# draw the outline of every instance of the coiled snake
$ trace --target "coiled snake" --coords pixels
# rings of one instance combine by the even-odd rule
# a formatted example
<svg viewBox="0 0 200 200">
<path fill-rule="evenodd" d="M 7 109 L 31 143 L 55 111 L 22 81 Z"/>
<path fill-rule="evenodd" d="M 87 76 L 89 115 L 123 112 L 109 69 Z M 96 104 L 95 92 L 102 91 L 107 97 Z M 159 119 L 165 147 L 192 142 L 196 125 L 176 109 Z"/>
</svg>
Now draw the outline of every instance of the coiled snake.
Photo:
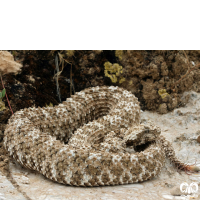
<svg viewBox="0 0 200 200">
<path fill-rule="evenodd" d="M 54 107 L 35 108 L 31 107 L 18 111 L 10 118 L 5 130 L 4 145 L 12 157 L 22 165 L 27 168 L 37 171 L 50 179 L 60 183 L 78 186 L 96 186 L 125 184 L 144 181 L 150 179 L 158 174 L 163 166 L 166 154 L 175 164 L 184 165 L 176 159 L 172 146 L 164 137 L 160 136 L 160 128 L 154 125 L 150 122 L 140 123 L 140 108 L 138 100 L 132 93 L 127 91 L 122 88 L 111 86 L 102 86 L 100 87 L 88 88 L 80 92 L 78 92 L 66 101 Z"/>
</svg>

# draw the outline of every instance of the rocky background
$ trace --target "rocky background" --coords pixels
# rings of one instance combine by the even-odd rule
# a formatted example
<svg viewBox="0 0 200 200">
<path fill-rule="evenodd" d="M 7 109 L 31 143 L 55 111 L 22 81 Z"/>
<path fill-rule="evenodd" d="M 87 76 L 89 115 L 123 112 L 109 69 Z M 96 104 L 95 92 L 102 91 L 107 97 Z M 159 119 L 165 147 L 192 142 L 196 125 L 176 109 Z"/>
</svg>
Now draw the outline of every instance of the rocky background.
<svg viewBox="0 0 200 200">
<path fill-rule="evenodd" d="M 164 114 L 187 103 L 187 97 L 183 102 L 181 99 L 183 92 L 191 90 L 198 92 L 200 91 L 200 74 L 199 65 L 200 51 L 143 51 L 133 51 L 129 50 L 125 51 L 119 50 L 114 51 L 110 50 L 80 51 L 67 50 L 65 51 L 9 51 L 17 62 L 22 64 L 21 72 L 16 75 L 12 74 L 5 74 L 2 77 L 13 112 L 26 107 L 37 106 L 35 107 L 51 106 L 56 105 L 72 95 L 76 92 L 80 91 L 85 88 L 104 85 L 113 85 L 123 87 L 130 91 L 138 97 L 142 110 L 155 111 L 159 113 Z M 0 106 L 0 141 L 2 140 L 6 122 L 11 115 L 6 98 L 4 97 Z M 0 85 L 0 90 L 4 89 L 1 83 Z"/>
<path fill-rule="evenodd" d="M 192 140 L 194 147 L 190 146 L 197 151 L 200 143 L 199 128 L 199 96 L 196 92 L 200 92 L 200 72 L 199 65 L 200 51 L 123 51 L 119 50 L 113 51 L 104 51 L 100 50 L 92 51 L 79 51 L 68 50 L 64 51 L 9 51 L 12 55 L 11 61 L 5 64 L 0 55 L 0 70 L 8 98 L 13 111 L 14 112 L 24 108 L 33 106 L 38 107 L 57 105 L 75 93 L 85 88 L 97 86 L 108 85 L 120 86 L 132 92 L 140 100 L 141 109 L 145 111 L 142 115 L 147 116 L 157 123 L 162 129 L 163 134 L 172 142 L 185 142 L 181 140 L 186 138 L 184 131 L 188 130 L 188 141 Z M 3 135 L 7 121 L 12 114 L 5 96 L 0 99 L 0 175 L 1 179 L 6 178 L 0 185 L 4 195 L 6 186 L 8 179 L 20 195 L 19 200 L 24 198 L 30 200 L 29 196 L 34 196 L 35 192 L 26 191 L 17 181 L 15 172 L 6 150 L 3 147 Z M 186 176 L 179 178 L 177 174 L 172 180 L 171 176 L 166 177 L 167 185 L 177 186 L 177 179 L 180 183 L 186 180 Z M 1 69 L 5 71 L 9 68 L 12 72 L 13 62 L 16 70 L 20 65 L 21 71 L 16 74 L 6 72 L 2 74 Z M 159 194 L 163 188 L 151 195 L 160 195 L 158 199 L 164 198 L 164 194 L 168 200 L 167 194 L 173 194 L 165 188 L 165 193 Z M 154 189 L 156 185 L 166 186 L 162 177 L 151 188 L 148 184 L 147 188 Z M 177 156 L 185 157 L 188 152 L 188 142 L 181 153 Z M 199 161 L 199 152 L 189 155 Z M 122 195 L 131 193 L 133 184 L 130 191 L 122 191 Z M 0 88 L 0 94 L 4 87 L 1 81 Z M 114 196 L 116 191 L 111 193 L 111 200 Z M 175 148 L 176 153 L 180 151 L 180 149 Z M 139 189 L 146 186 L 138 185 Z M 191 99 L 195 100 L 191 105 Z M 26 181 L 22 184 L 28 184 Z M 22 179 L 21 174 L 19 180 Z M 139 196 L 144 195 L 138 193 Z M 177 137 L 173 139 L 170 137 Z"/>
</svg>

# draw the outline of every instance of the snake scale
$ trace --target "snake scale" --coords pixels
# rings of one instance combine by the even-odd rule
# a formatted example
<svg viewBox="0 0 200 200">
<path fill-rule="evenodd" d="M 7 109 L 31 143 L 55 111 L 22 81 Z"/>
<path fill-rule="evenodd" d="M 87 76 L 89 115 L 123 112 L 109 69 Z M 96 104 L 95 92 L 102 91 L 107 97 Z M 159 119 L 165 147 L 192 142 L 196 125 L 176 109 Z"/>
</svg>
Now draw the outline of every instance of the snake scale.
<svg viewBox="0 0 200 200">
<path fill-rule="evenodd" d="M 169 142 L 162 136 L 160 136 L 160 128 L 149 121 L 150 122 L 140 123 L 140 108 L 138 100 L 132 93 L 120 87 L 109 86 L 100 86 L 86 89 L 73 95 L 64 102 L 54 107 L 49 107 L 37 108 L 33 107 L 22 109 L 11 116 L 6 127 L 4 139 L 4 146 L 12 157 L 24 167 L 37 171 L 53 181 L 69 185 L 80 186 L 96 186 L 125 184 L 144 181 L 152 178 L 159 174 L 165 162 L 165 156 L 169 157 L 171 161 L 180 165 L 184 165 L 175 156 L 174 150 Z"/>
</svg>

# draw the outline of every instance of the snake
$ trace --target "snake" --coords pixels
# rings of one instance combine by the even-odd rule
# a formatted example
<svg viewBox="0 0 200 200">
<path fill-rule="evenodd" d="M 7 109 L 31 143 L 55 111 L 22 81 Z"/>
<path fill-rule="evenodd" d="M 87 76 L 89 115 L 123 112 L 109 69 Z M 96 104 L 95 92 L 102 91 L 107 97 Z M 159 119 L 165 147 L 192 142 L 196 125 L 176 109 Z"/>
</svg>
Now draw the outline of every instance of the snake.
<svg viewBox="0 0 200 200">
<path fill-rule="evenodd" d="M 76 93 L 65 101 L 53 107 L 31 107 L 22 109 L 14 113 L 9 119 L 5 129 L 3 142 L 6 149 L 11 157 L 24 167 L 38 172 L 53 181 L 67 185 L 80 186 L 103 186 L 127 184 L 146 181 L 158 175 L 165 164 L 165 158 L 168 157 L 170 161 L 179 166 L 184 166 L 184 164 L 176 158 L 174 150 L 170 142 L 165 139 L 161 134 L 161 129 L 149 120 L 141 121 L 141 113 L 140 104 L 137 97 L 129 91 L 117 86 L 98 86 L 88 88 Z"/>
</svg>

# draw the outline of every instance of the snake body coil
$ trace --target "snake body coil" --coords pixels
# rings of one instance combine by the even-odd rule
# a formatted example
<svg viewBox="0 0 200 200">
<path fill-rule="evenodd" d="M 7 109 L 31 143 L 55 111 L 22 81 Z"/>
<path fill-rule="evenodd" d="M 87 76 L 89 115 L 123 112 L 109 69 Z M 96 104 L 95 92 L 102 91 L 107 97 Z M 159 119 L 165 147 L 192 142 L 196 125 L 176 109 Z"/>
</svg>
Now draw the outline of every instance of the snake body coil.
<svg viewBox="0 0 200 200">
<path fill-rule="evenodd" d="M 165 160 L 165 152 L 168 147 L 164 138 L 160 137 L 160 128 L 150 123 L 140 124 L 140 107 L 137 98 L 131 93 L 121 88 L 112 86 L 111 87 L 103 86 L 101 87 L 88 88 L 74 95 L 66 101 L 54 107 L 32 108 L 26 108 L 17 112 L 10 118 L 5 131 L 4 144 L 10 155 L 23 166 L 39 172 L 50 179 L 60 183 L 78 186 L 96 186 L 125 184 L 144 181 L 156 176 L 160 172 Z M 168 152 L 168 156 L 174 159 L 173 148 Z"/>
</svg>

